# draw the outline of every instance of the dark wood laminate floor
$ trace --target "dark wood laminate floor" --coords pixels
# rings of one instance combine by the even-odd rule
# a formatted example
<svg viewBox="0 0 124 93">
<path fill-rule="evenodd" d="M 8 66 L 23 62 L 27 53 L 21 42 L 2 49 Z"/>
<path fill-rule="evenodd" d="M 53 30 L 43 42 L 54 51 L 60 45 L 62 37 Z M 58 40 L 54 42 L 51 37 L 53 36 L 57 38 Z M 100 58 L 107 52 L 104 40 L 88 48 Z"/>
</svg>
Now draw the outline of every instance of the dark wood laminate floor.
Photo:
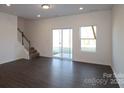
<svg viewBox="0 0 124 93">
<path fill-rule="evenodd" d="M 118 84 L 111 84 L 111 79 L 116 79 L 114 78 L 103 78 L 103 73 L 106 73 L 113 74 L 112 70 L 110 66 L 99 65 L 83 63 L 79 62 L 73 62 L 66 60 L 56 59 L 41 57 L 40 58 L 33 60 L 28 61 L 28 60 L 23 59 L 16 61 L 0 65 L 0 87 L 4 87 L 11 88 L 11 87 L 18 88 L 16 87 L 23 88 L 32 88 L 30 87 L 36 88 L 34 87 L 41 88 L 78 88 L 97 87 L 105 87 L 109 88 L 114 87 L 119 87 Z M 101 79 L 107 81 L 107 84 L 103 83 L 100 81 L 98 82 L 98 79 L 101 80 Z M 97 81 L 95 81 L 96 79 Z"/>
</svg>

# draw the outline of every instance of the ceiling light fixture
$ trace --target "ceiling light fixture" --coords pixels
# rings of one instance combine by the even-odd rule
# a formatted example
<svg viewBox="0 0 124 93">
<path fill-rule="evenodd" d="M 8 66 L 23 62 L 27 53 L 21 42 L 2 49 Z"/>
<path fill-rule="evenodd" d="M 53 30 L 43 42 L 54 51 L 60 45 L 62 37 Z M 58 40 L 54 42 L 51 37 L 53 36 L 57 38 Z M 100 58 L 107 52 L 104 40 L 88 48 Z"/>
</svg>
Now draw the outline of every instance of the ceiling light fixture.
<svg viewBox="0 0 124 93">
<path fill-rule="evenodd" d="M 11 6 L 11 4 L 6 4 L 6 6 Z"/>
<path fill-rule="evenodd" d="M 40 14 L 38 14 L 37 16 L 39 19 L 40 15 Z"/>
<path fill-rule="evenodd" d="M 80 7 L 79 10 L 83 10 L 83 7 Z"/>
<path fill-rule="evenodd" d="M 50 5 L 48 4 L 44 4 L 40 6 L 44 9 L 49 9 L 50 7 Z"/>
</svg>

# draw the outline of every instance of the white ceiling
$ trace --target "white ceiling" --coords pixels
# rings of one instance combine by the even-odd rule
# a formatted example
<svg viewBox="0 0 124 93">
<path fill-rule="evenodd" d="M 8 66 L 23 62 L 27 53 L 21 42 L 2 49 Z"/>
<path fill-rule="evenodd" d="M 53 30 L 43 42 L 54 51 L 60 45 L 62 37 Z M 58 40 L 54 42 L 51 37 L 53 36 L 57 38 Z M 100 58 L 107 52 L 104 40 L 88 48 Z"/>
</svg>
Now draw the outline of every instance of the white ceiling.
<svg viewBox="0 0 124 93">
<path fill-rule="evenodd" d="M 40 4 L 15 4 L 8 7 L 8 6 L 1 4 L 0 5 L 0 12 L 3 12 L 11 14 L 25 18 L 32 19 L 37 19 L 37 17 L 36 17 L 39 13 L 41 16 L 41 18 L 45 18 L 56 17 L 61 16 L 72 15 L 84 13 L 88 12 L 99 11 L 104 10 L 108 10 L 112 9 L 112 5 L 108 4 L 104 5 L 106 4 L 89 4 L 91 5 L 85 4 L 51 4 L 51 8 L 47 10 L 42 9 Z M 79 10 L 80 6 L 81 7 L 85 8 L 83 10 Z"/>
</svg>

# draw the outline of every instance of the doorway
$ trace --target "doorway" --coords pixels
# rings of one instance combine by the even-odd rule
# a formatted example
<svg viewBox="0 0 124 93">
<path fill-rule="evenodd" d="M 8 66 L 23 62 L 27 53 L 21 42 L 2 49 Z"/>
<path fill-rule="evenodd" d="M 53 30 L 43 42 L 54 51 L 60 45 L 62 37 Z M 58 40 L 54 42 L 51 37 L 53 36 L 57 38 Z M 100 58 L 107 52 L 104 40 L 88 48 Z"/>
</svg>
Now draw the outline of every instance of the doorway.
<svg viewBox="0 0 124 93">
<path fill-rule="evenodd" d="M 65 59 L 72 59 L 72 29 L 56 29 L 54 30 L 53 31 L 53 57 L 55 57 Z"/>
</svg>

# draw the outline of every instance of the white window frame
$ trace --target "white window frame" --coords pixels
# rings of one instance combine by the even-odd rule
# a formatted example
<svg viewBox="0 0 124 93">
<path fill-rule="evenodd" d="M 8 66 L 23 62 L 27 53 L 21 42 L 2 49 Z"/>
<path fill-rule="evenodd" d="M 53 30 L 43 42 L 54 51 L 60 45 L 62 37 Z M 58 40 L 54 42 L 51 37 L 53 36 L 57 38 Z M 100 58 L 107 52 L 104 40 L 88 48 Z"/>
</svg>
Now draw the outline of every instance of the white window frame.
<svg viewBox="0 0 124 93">
<path fill-rule="evenodd" d="M 89 40 L 87 39 L 91 40 L 92 39 L 97 41 L 97 26 L 95 25 L 90 25 L 86 26 L 81 26 L 80 29 L 80 48 L 82 52 L 92 52 L 92 53 L 96 52 L 97 42 L 96 45 L 95 49 L 89 49 L 91 48 L 87 49 L 89 48 L 85 49 L 83 48 L 81 44 L 81 41 L 85 39 Z M 93 30 L 93 32 L 94 38 L 81 38 L 81 28 L 84 27 L 90 27 L 91 26 Z M 96 28 L 96 32 L 95 32 L 93 27 L 95 26 Z"/>
</svg>

